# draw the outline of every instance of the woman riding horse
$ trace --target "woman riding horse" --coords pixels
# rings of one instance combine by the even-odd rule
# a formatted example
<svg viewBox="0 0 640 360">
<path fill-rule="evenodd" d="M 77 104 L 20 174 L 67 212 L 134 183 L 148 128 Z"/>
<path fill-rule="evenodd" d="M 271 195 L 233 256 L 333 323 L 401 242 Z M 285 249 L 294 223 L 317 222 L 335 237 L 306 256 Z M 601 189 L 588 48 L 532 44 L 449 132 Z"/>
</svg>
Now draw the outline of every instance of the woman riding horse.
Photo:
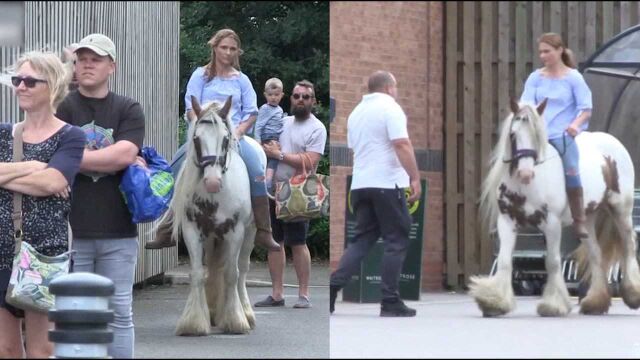
<svg viewBox="0 0 640 360">
<path fill-rule="evenodd" d="M 576 65 L 571 50 L 565 47 L 560 36 L 554 33 L 545 33 L 538 39 L 539 57 L 544 66 L 530 74 L 526 82 L 520 101 L 539 105 L 546 97 L 548 99 L 545 109 L 545 115 L 548 140 L 561 155 L 565 173 L 566 189 L 574 222 L 574 231 L 579 238 L 584 238 L 588 236 L 585 226 L 585 211 L 582 185 L 578 169 L 579 159 L 579 153 L 575 141 L 575 137 L 588 127 L 588 120 L 591 115 L 592 103 L 592 94 L 582 75 L 575 69 Z"/>
<path fill-rule="evenodd" d="M 190 125 L 197 119 L 192 107 L 191 96 L 195 96 L 200 104 L 216 100 L 223 104 L 228 96 L 232 96 L 232 103 L 229 116 L 235 127 L 235 134 L 239 141 L 241 156 L 247 168 L 249 175 L 252 206 L 257 229 L 255 244 L 273 251 L 280 251 L 280 245 L 273 240 L 270 219 L 269 206 L 265 181 L 265 167 L 261 165 L 257 151 L 245 141 L 243 135 L 250 130 L 256 119 L 258 109 L 256 104 L 257 96 L 248 77 L 239 70 L 239 56 L 243 53 L 239 37 L 232 29 L 222 29 L 217 32 L 208 43 L 211 47 L 211 60 L 206 66 L 197 68 L 193 73 L 188 83 L 185 96 L 186 116 Z M 158 249 L 177 245 L 171 237 L 171 230 L 167 222 L 162 222 L 159 226 L 154 240 L 147 243 L 145 249 Z M 172 166 L 176 178 L 184 160 L 186 149 L 186 143 L 175 154 Z"/>
</svg>

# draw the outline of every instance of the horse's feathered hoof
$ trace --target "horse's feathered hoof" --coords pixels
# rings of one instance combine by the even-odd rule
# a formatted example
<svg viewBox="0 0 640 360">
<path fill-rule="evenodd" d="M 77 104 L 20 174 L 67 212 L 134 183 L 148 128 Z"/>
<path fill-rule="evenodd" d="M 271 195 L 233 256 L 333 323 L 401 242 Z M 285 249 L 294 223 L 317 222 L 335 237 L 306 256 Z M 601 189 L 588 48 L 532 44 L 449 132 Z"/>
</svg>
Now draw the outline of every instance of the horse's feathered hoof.
<svg viewBox="0 0 640 360">
<path fill-rule="evenodd" d="M 207 336 L 209 333 L 209 327 L 208 325 L 206 329 L 202 328 L 189 328 L 182 326 L 178 326 L 175 331 L 175 335 L 180 336 Z"/>
<path fill-rule="evenodd" d="M 251 314 L 252 315 L 247 315 L 247 320 L 249 324 L 251 330 L 254 330 L 256 326 L 256 322 L 255 315 Z"/>
<path fill-rule="evenodd" d="M 247 334 L 252 329 L 249 323 L 245 317 L 244 321 L 230 322 L 231 323 L 221 324 L 218 326 L 224 333 L 229 334 Z"/>
<path fill-rule="evenodd" d="M 537 312 L 540 316 L 547 317 L 559 317 L 568 315 L 570 312 L 570 307 L 564 306 L 553 305 L 548 303 L 540 303 L 537 307 Z"/>
<path fill-rule="evenodd" d="M 474 299 L 482 312 L 484 317 L 494 317 L 506 314 L 514 308 L 513 295 L 509 292 L 510 288 L 506 289 L 502 289 L 494 277 L 476 276 L 470 277 L 469 294 L 474 297 Z"/>
<path fill-rule="evenodd" d="M 475 298 L 476 302 L 483 314 L 483 317 L 496 317 L 504 315 L 508 313 L 511 309 L 503 303 L 498 303 L 493 300 L 488 300 L 479 298 Z"/>
<path fill-rule="evenodd" d="M 634 286 L 630 283 L 623 283 L 620 289 L 622 298 L 625 304 L 630 308 L 634 310 L 640 308 L 640 289 Z"/>
<path fill-rule="evenodd" d="M 501 309 L 491 308 L 489 308 L 486 304 L 482 306 L 479 302 L 478 304 L 483 314 L 483 317 L 488 318 L 501 316 L 507 314 L 508 312 Z"/>
<path fill-rule="evenodd" d="M 601 292 L 597 294 L 593 293 L 592 294 L 588 293 L 586 297 L 580 302 L 580 313 L 587 315 L 601 315 L 607 313 L 609 308 L 611 304 L 611 299 L 610 295 L 606 292 Z"/>
</svg>

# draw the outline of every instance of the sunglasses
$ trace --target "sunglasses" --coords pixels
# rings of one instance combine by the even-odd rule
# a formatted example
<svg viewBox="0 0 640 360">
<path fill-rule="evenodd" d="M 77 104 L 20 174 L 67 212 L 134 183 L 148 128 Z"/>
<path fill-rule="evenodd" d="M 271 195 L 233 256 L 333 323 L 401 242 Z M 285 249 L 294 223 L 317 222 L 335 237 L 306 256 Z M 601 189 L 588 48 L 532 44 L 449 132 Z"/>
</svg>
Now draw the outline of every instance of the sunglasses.
<svg viewBox="0 0 640 360">
<path fill-rule="evenodd" d="M 22 81 L 28 89 L 29 88 L 34 88 L 38 82 L 47 83 L 47 80 L 37 79 L 29 76 L 25 77 L 17 76 L 12 76 L 11 79 L 12 84 L 16 87 L 18 87 Z"/>
<path fill-rule="evenodd" d="M 301 95 L 296 93 L 292 95 L 293 99 L 297 100 L 301 98 L 301 96 L 303 100 L 309 100 L 312 96 L 308 94 Z"/>
</svg>

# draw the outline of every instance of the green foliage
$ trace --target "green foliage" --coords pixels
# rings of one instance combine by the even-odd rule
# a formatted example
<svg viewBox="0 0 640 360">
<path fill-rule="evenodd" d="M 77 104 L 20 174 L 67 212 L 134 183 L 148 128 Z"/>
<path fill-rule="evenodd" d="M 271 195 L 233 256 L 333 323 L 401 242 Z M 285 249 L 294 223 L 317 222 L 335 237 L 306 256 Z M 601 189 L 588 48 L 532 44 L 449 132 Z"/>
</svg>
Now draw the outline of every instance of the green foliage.
<svg viewBox="0 0 640 360">
<path fill-rule="evenodd" d="M 197 67 L 206 65 L 210 59 L 210 48 L 206 42 L 221 28 L 231 28 L 239 35 L 244 53 L 240 58 L 241 71 L 247 75 L 252 83 L 258 99 L 258 107 L 266 102 L 263 95 L 264 84 L 270 77 L 277 77 L 283 81 L 285 94 L 280 105 L 286 113 L 290 113 L 290 103 L 289 96 L 296 82 L 305 79 L 315 84 L 317 104 L 313 112 L 325 125 L 329 130 L 328 112 L 329 104 L 329 2 L 259 1 L 244 1 L 208 2 L 198 1 L 196 2 L 181 2 L 180 67 L 180 83 L 179 113 L 184 114 L 184 95 L 188 81 L 192 73 Z M 329 259 L 329 219 L 311 221 L 309 243 L 311 254 L 323 259 Z M 318 168 L 318 173 L 329 174 L 329 162 L 328 153 L 326 149 Z M 184 143 L 186 127 L 184 121 L 180 120 L 179 134 L 180 144 Z M 266 253 L 255 250 L 254 257 L 266 260 Z"/>
</svg>

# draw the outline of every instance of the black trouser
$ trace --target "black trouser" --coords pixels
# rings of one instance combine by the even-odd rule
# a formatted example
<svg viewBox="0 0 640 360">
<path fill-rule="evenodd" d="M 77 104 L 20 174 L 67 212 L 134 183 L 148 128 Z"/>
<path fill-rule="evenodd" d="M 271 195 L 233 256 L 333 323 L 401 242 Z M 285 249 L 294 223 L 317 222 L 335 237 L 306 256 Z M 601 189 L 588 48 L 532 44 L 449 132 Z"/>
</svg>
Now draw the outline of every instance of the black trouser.
<svg viewBox="0 0 640 360">
<path fill-rule="evenodd" d="M 356 218 L 357 223 L 353 240 L 348 246 L 340 261 L 337 269 L 331 276 L 330 285 L 341 288 L 345 286 L 351 278 L 351 276 L 359 271 L 361 262 L 381 235 L 384 243 L 384 250 L 381 273 L 382 283 L 381 291 L 383 299 L 399 298 L 399 278 L 409 242 L 409 234 L 411 222 L 403 189 L 364 188 L 351 191 L 351 202 Z"/>
</svg>

